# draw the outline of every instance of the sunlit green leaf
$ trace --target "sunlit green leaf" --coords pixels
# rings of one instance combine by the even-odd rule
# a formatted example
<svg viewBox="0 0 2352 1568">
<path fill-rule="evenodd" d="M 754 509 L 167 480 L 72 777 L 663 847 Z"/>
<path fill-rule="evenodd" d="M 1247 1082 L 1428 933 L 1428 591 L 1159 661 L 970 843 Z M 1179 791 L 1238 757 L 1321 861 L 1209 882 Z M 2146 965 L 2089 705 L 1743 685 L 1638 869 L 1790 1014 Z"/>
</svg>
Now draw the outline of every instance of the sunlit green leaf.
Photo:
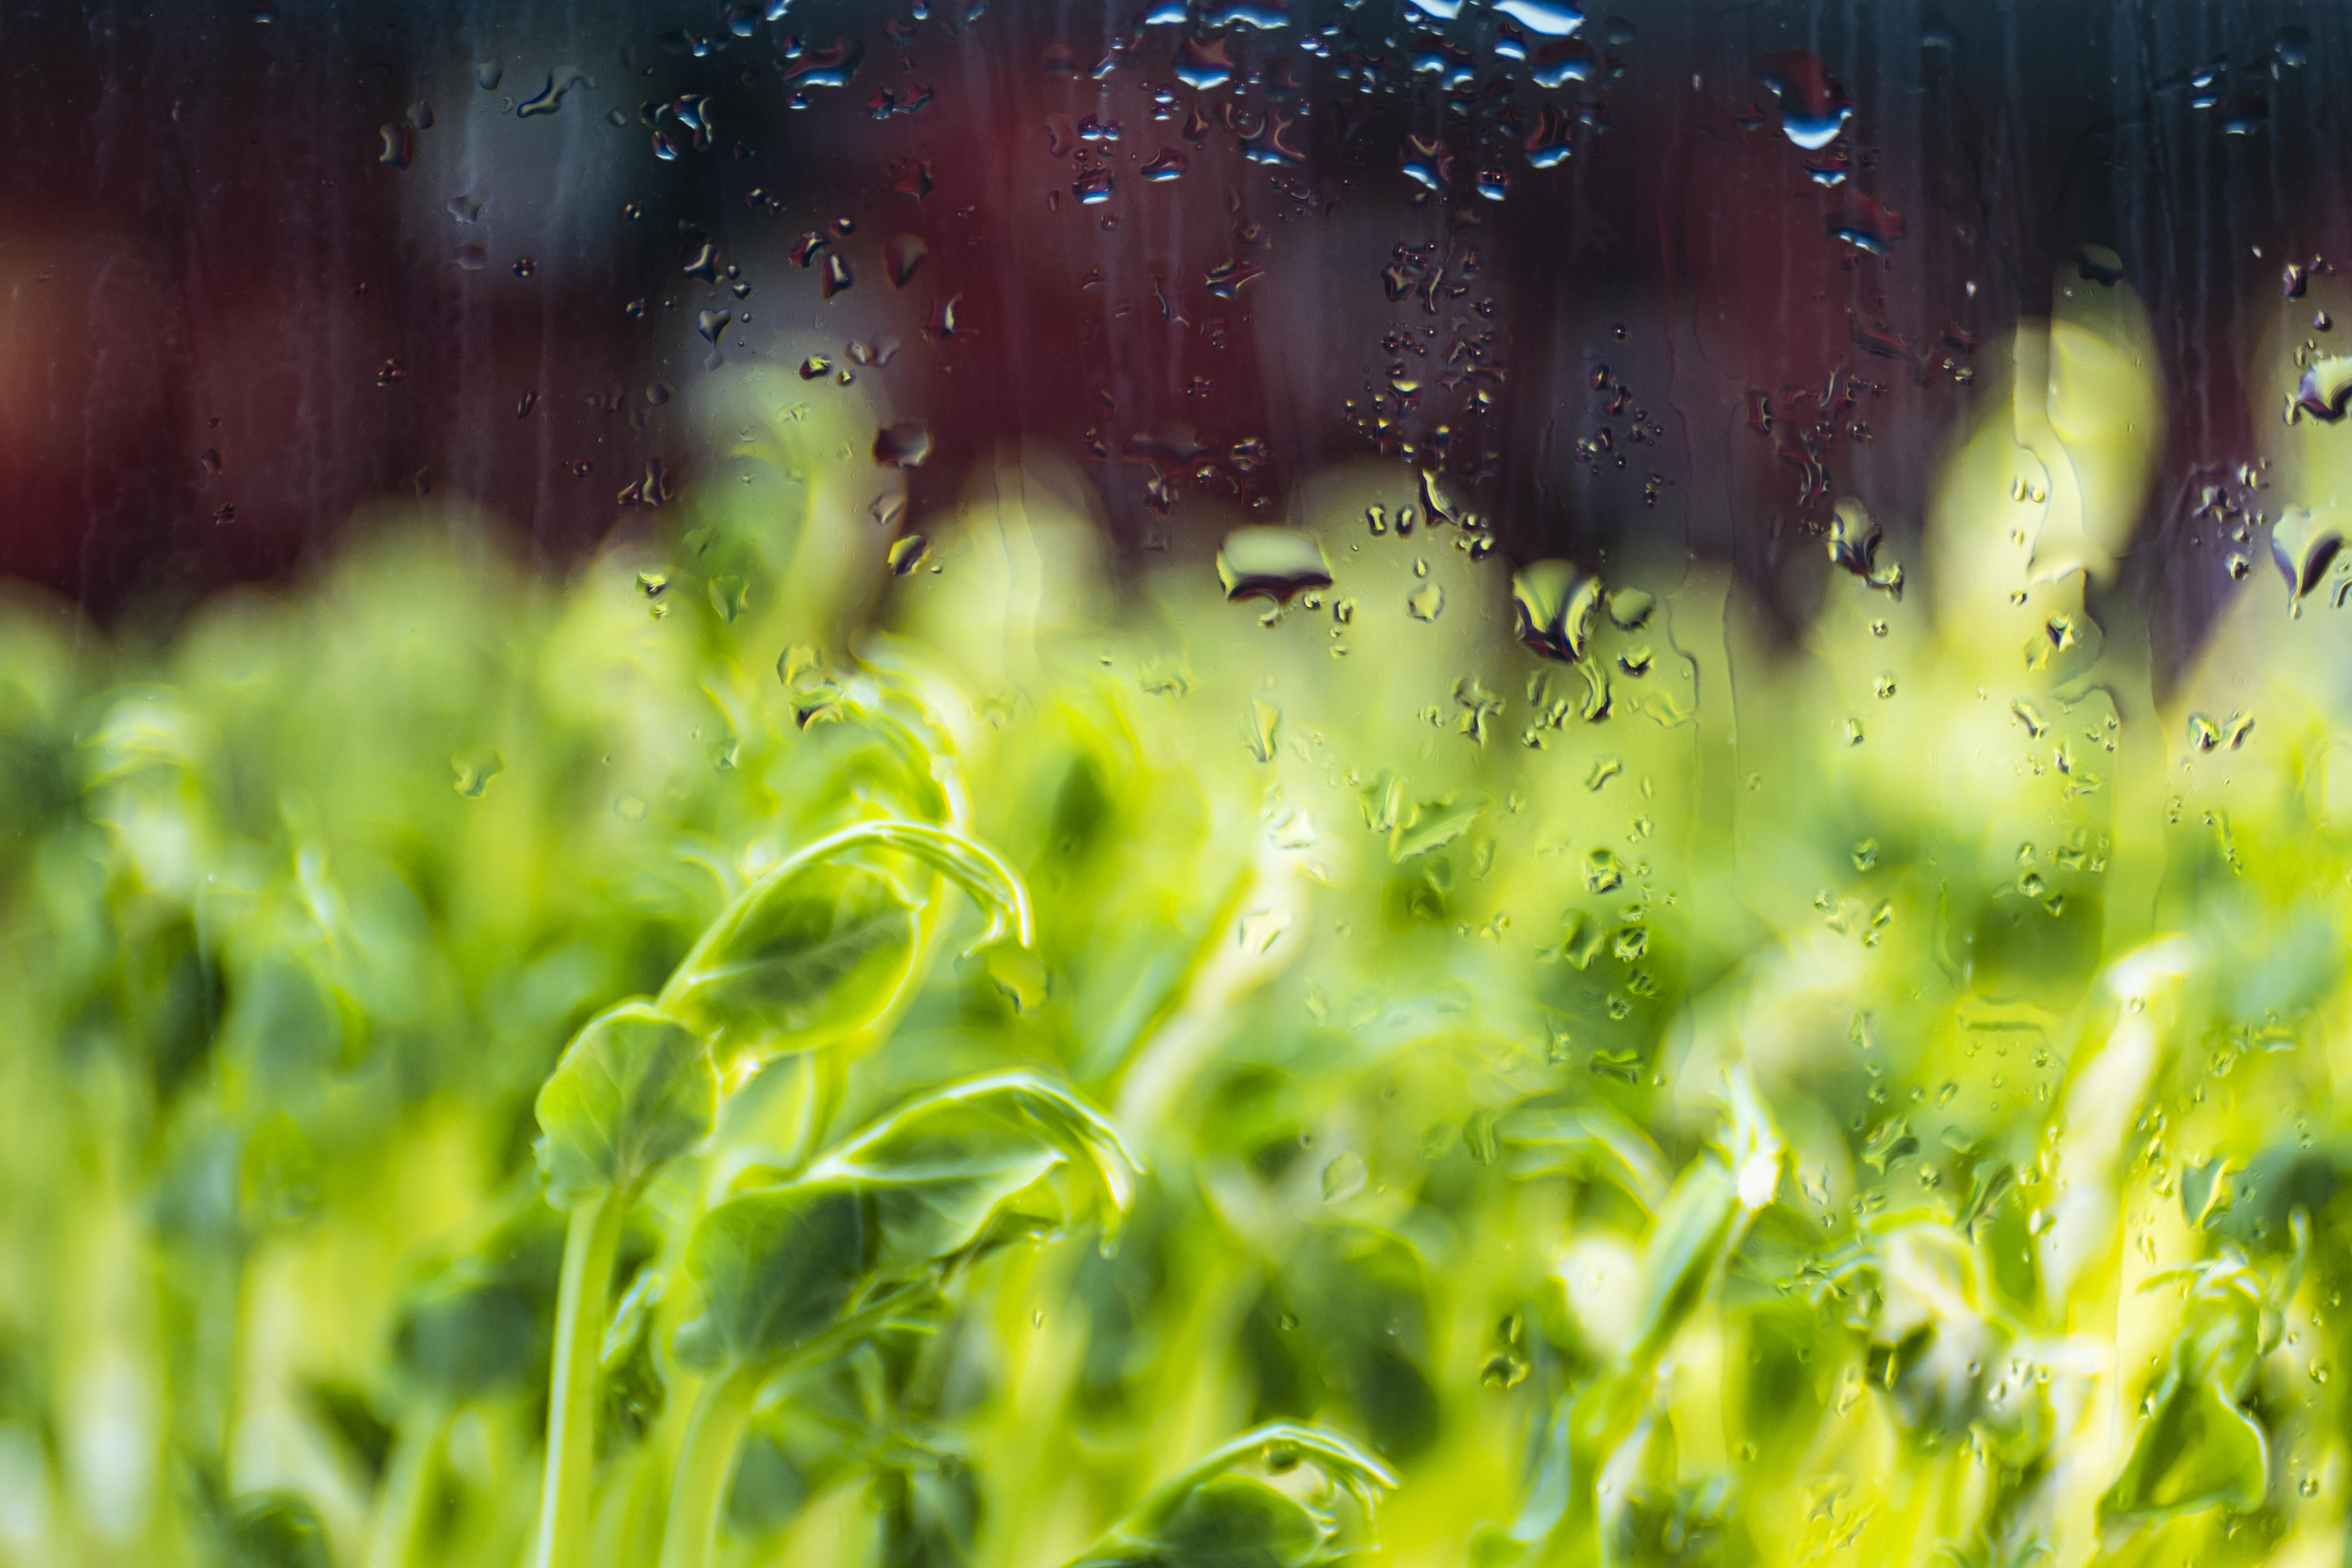
<svg viewBox="0 0 2352 1568">
<path fill-rule="evenodd" d="M 627 1190 L 707 1136 L 716 1111 L 718 1083 L 709 1051 L 698 1036 L 677 1019 L 646 1004 L 630 1002 L 590 1020 L 570 1044 L 538 1097 L 537 1114 L 541 1134 L 535 1148 L 552 1203 L 565 1207 L 599 1190 Z"/>
</svg>

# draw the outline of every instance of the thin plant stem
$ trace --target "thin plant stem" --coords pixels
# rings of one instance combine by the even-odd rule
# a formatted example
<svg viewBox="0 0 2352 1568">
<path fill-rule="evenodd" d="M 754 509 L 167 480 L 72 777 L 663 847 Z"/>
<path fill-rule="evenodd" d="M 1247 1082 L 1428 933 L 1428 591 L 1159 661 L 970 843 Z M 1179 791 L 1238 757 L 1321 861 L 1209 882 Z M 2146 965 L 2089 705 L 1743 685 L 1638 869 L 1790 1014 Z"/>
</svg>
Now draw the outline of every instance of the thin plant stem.
<svg viewBox="0 0 2352 1568">
<path fill-rule="evenodd" d="M 629 1203 L 625 1194 L 608 1189 L 574 1207 L 566 1234 L 552 1362 L 546 1461 L 539 1528 L 530 1560 L 531 1568 L 578 1568 L 590 1526 L 590 1487 L 593 1470 L 596 1384 L 614 1257 Z"/>
<path fill-rule="evenodd" d="M 763 1368 L 737 1365 L 711 1379 L 699 1393 L 677 1460 L 660 1563 L 662 1568 L 706 1568 L 713 1552 L 720 1513 L 756 1394 L 765 1379 Z"/>
<path fill-rule="evenodd" d="M 401 1424 L 393 1447 L 379 1495 L 367 1562 L 369 1568 L 408 1568 L 449 1423 L 447 1412 L 438 1405 L 428 1405 L 413 1413 Z"/>
</svg>

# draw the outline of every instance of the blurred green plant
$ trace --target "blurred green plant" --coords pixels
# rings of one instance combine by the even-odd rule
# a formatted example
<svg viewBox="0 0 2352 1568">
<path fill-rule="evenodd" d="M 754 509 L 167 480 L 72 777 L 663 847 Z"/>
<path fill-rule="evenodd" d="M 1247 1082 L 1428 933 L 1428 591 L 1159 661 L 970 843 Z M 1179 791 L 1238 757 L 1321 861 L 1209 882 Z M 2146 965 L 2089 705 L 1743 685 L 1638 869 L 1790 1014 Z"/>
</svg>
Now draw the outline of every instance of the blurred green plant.
<svg viewBox="0 0 2352 1568">
<path fill-rule="evenodd" d="M 2159 679 L 2129 561 L 2161 434 L 2147 322 L 2126 288 L 2070 278 L 1953 445 L 1919 523 L 1840 497 L 1793 644 L 1715 571 L 1674 559 L 1507 564 L 1444 484 L 1371 463 L 1317 475 L 1221 574 L 1205 510 L 1171 552 L 1115 569 L 1078 477 L 1033 450 L 999 453 L 895 553 L 866 451 L 892 409 L 737 366 L 703 412 L 746 477 L 637 520 L 562 584 L 452 542 L 479 531 L 386 513 L 299 593 L 226 598 L 161 643 L 105 639 L 65 605 L 17 593 L 0 615 L 0 1557 L 28 1563 L 871 1564 L 875 1568 L 1311 1567 L 1378 1546 L 1429 1564 L 2296 1563 L 2341 1551 L 2352 1418 L 2339 1394 L 2352 1131 L 2339 1102 L 2352 840 L 2352 563 L 2323 544 L 2346 458 L 2307 422 L 2273 434 L 2284 586 L 2249 584 L 2190 665 Z"/>
</svg>

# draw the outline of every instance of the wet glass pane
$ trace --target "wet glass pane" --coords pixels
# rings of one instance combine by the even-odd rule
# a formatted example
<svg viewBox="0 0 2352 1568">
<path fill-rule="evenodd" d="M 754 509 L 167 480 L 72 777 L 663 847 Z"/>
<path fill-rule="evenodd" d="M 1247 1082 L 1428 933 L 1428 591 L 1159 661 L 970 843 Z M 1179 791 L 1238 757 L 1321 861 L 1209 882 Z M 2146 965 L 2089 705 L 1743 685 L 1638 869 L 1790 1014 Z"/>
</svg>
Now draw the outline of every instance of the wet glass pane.
<svg viewBox="0 0 2352 1568">
<path fill-rule="evenodd" d="M 2298 1563 L 2341 1557 L 2352 1457 L 2340 1384 L 2351 1169 L 2352 561 L 2346 27 L 2320 5 L 1595 5 L 1559 0 L 714 0 L 643 5 L 15 2 L 0 8 L 10 167 L 0 258 L 0 1563 L 452 1568 L 1310 1568 L 1360 1552 L 1415 1565 Z"/>
</svg>

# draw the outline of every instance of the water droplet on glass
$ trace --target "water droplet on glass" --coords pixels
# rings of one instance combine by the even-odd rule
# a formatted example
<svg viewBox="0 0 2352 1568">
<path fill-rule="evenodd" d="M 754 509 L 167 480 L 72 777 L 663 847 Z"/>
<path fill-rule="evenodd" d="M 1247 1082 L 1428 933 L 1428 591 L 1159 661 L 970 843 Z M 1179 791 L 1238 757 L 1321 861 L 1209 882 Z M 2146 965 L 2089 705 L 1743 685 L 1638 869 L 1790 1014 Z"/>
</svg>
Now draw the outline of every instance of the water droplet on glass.
<svg viewBox="0 0 2352 1568">
<path fill-rule="evenodd" d="M 1320 1180 L 1323 1198 L 1327 1204 L 1341 1203 L 1361 1192 L 1369 1182 L 1368 1166 L 1361 1155 L 1352 1151 L 1346 1151 L 1334 1157 L 1323 1168 Z"/>
<path fill-rule="evenodd" d="M 491 782 L 504 771 L 503 758 L 496 750 L 478 749 L 456 753 L 451 759 L 456 793 L 467 798 L 479 798 Z"/>
<path fill-rule="evenodd" d="M 1163 149 L 1141 167 L 1140 174 L 1148 183 L 1166 183 L 1181 177 L 1188 166 L 1187 155 L 1174 149 Z"/>
<path fill-rule="evenodd" d="M 2313 591 L 2326 576 L 2343 549 L 2345 532 L 2338 506 L 2331 500 L 2313 508 L 2287 507 L 2273 528 L 2271 541 L 2273 558 L 2286 580 L 2292 598 L 2300 599 Z"/>
<path fill-rule="evenodd" d="M 495 90 L 500 83 L 503 74 L 503 64 L 496 58 L 478 61 L 475 68 L 475 79 L 479 89 L 485 91 Z"/>
<path fill-rule="evenodd" d="M 705 309 L 698 313 L 697 329 L 699 335 L 715 347 L 732 319 L 730 310 Z"/>
<path fill-rule="evenodd" d="M 1783 133 L 1801 149 L 1815 152 L 1828 145 L 1842 132 L 1853 111 L 1853 103 L 1839 82 L 1829 77 L 1821 57 L 1806 50 L 1780 50 L 1766 55 L 1757 74 L 1780 100 Z"/>
<path fill-rule="evenodd" d="M 829 300 L 854 285 L 854 274 L 846 261 L 837 253 L 829 253 L 824 257 L 822 272 L 822 294 L 824 299 Z"/>
<path fill-rule="evenodd" d="M 913 234 L 901 234 L 892 237 L 884 246 L 886 278 L 892 289 L 903 289 L 912 279 L 928 254 L 928 247 L 921 237 Z"/>
<path fill-rule="evenodd" d="M 932 441 L 927 424 L 919 420 L 901 420 L 881 427 L 875 439 L 872 449 L 874 459 L 878 465 L 906 468 L 919 468 L 930 455 Z"/>
<path fill-rule="evenodd" d="M 1600 579 L 1565 560 L 1536 561 L 1514 574 L 1511 584 L 1515 635 L 1522 644 L 1543 658 L 1571 663 L 1581 658 L 1590 638 L 1594 616 L 1604 594 Z"/>
<path fill-rule="evenodd" d="M 1262 764 L 1272 762 L 1276 754 L 1276 744 L 1281 719 L 1280 709 L 1264 699 L 1255 699 L 1251 702 L 1244 732 L 1244 740 L 1252 756 Z"/>
<path fill-rule="evenodd" d="M 1223 85 L 1234 78 L 1234 70 L 1225 38 L 1206 39 L 1188 35 L 1180 42 L 1174 57 L 1174 72 L 1180 80 L 1197 90 L 1205 91 Z"/>
<path fill-rule="evenodd" d="M 2352 398 L 2352 356 L 2330 355 L 2315 360 L 2305 371 L 2299 382 L 2294 409 L 2330 424 L 2344 417 L 2347 400 Z"/>
<path fill-rule="evenodd" d="M 919 533 L 910 533 L 897 540 L 890 545 L 887 553 L 887 563 L 895 575 L 905 575 L 914 571 L 925 560 L 928 545 L 927 538 Z"/>
<path fill-rule="evenodd" d="M 1261 955 L 1266 953 L 1293 922 L 1293 913 L 1289 909 L 1255 910 L 1244 913 L 1237 923 L 1237 942 L 1244 952 Z"/>
<path fill-rule="evenodd" d="M 1406 606 L 1412 618 L 1426 622 L 1433 622 L 1444 610 L 1444 597 L 1442 587 L 1433 581 L 1425 583 L 1407 596 Z"/>
<path fill-rule="evenodd" d="M 1610 594 L 1607 599 L 1607 613 L 1610 619 L 1620 629 L 1629 631 L 1637 630 L 1645 624 L 1654 608 L 1655 599 L 1652 594 L 1640 589 L 1627 588 Z"/>
<path fill-rule="evenodd" d="M 1291 529 L 1252 526 L 1230 531 L 1216 555 L 1216 569 L 1229 603 L 1259 596 L 1281 605 L 1301 590 L 1328 587 L 1333 582 L 1331 567 L 1316 536 Z"/>
</svg>

